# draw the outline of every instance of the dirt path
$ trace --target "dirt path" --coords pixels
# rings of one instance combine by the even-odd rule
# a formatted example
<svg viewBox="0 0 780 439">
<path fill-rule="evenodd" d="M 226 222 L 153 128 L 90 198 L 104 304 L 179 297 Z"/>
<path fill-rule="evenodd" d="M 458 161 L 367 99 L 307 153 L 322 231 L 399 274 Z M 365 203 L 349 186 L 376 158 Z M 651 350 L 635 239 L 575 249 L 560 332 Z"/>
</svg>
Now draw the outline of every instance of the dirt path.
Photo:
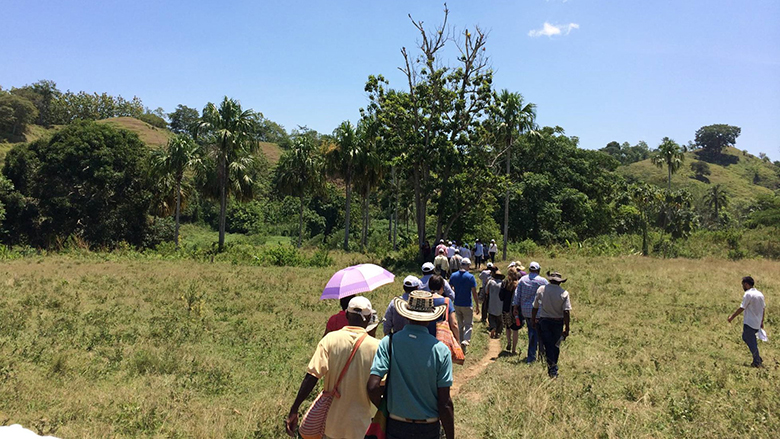
<svg viewBox="0 0 780 439">
<path fill-rule="evenodd" d="M 450 392 L 451 396 L 454 397 L 460 392 L 461 387 L 485 370 L 488 365 L 496 360 L 498 356 L 502 351 L 502 345 L 503 339 L 488 339 L 488 348 L 486 353 L 479 361 L 469 364 L 453 383 Z M 467 355 L 467 363 L 470 363 Z"/>
</svg>

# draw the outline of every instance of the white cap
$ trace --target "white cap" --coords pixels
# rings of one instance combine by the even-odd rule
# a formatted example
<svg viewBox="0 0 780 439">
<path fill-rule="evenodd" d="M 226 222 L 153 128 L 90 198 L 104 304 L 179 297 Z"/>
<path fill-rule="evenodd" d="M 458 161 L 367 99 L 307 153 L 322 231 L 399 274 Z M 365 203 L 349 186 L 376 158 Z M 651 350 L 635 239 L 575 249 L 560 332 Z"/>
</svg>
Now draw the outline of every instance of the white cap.
<svg viewBox="0 0 780 439">
<path fill-rule="evenodd" d="M 491 262 L 487 262 L 486 267 L 488 268 L 492 268 L 494 264 Z"/>
<path fill-rule="evenodd" d="M 461 266 L 467 265 L 471 265 L 471 260 L 468 258 L 463 258 L 461 261 Z"/>
<path fill-rule="evenodd" d="M 454 254 L 460 254 L 460 250 L 456 248 L 454 252 L 456 253 Z"/>
<path fill-rule="evenodd" d="M 435 268 L 434 264 L 430 262 L 427 262 L 422 265 L 422 272 L 425 273 L 433 272 L 435 269 Z"/>
<path fill-rule="evenodd" d="M 371 316 L 374 311 L 371 302 L 364 296 L 356 296 L 350 300 L 346 312 L 351 313 L 357 314 L 361 315 L 364 321 Z"/>
<path fill-rule="evenodd" d="M 508 268 L 515 267 L 517 265 L 515 261 L 512 261 L 508 266 Z"/>
<path fill-rule="evenodd" d="M 535 271 L 539 271 L 540 270 L 540 266 L 538 262 L 534 261 L 529 264 L 529 270 Z"/>
<path fill-rule="evenodd" d="M 419 278 L 415 277 L 417 276 L 410 275 L 405 278 L 403 283 L 404 287 L 411 288 L 419 288 L 422 284 Z"/>
</svg>

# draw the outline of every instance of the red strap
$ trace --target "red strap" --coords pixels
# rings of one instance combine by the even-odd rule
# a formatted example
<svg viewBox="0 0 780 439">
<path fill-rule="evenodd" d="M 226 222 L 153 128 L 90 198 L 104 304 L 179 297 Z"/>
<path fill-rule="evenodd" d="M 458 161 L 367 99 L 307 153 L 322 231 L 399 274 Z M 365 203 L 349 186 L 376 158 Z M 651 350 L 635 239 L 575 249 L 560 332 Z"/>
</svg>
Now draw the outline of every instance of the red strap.
<svg viewBox="0 0 780 439">
<path fill-rule="evenodd" d="M 449 308 L 449 298 L 447 297 L 445 297 L 445 302 L 446 306 L 445 313 L 445 322 L 447 322 L 448 324 Z"/>
<path fill-rule="evenodd" d="M 356 342 L 351 353 L 351 354 L 342 370 L 332 391 L 335 395 L 335 396 L 340 398 L 340 394 L 338 390 L 338 387 L 346 372 L 349 366 L 359 347 L 368 334 L 364 333 Z"/>
</svg>

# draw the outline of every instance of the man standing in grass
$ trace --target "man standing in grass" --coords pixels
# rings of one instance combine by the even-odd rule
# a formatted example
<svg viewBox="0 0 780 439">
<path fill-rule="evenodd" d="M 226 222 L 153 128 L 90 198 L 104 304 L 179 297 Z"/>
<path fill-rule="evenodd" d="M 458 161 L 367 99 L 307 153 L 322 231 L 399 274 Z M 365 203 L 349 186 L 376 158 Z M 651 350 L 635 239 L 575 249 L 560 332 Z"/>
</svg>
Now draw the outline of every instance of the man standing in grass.
<svg viewBox="0 0 780 439">
<path fill-rule="evenodd" d="M 756 336 L 759 330 L 764 328 L 765 301 L 762 293 L 754 287 L 754 280 L 751 276 L 747 276 L 742 279 L 742 286 L 745 291 L 741 305 L 733 314 L 728 317 L 729 324 L 735 317 L 744 312 L 743 328 L 742 339 L 747 345 L 753 357 L 751 367 L 762 367 L 762 359 L 759 354 L 758 344 Z"/>
<path fill-rule="evenodd" d="M 479 314 L 479 305 L 477 301 L 476 284 L 476 280 L 472 274 L 468 272 L 471 262 L 468 258 L 460 260 L 460 269 L 451 275 L 450 279 L 450 283 L 455 292 L 455 310 L 460 331 L 459 337 L 464 353 L 470 342 L 472 331 L 474 312 L 473 305 L 476 305 L 476 313 Z"/>
<path fill-rule="evenodd" d="M 408 301 L 400 297 L 393 299 L 396 311 L 409 321 L 402 331 L 386 337 L 381 341 L 372 365 L 366 391 L 376 406 L 381 404 L 383 391 L 380 385 L 383 376 L 387 376 L 387 408 L 389 412 L 386 431 L 388 439 L 440 439 L 440 428 L 444 429 L 447 439 L 454 439 L 454 412 L 450 392 L 453 379 L 451 354 L 449 348 L 429 333 L 427 327 L 429 323 L 438 320 L 446 310 L 446 305 L 434 306 L 434 296 L 429 292 L 415 291 L 409 294 Z"/>
<path fill-rule="evenodd" d="M 363 438 L 375 410 L 365 390 L 368 383 L 371 368 L 379 343 L 374 337 L 368 336 L 365 328 L 370 324 L 373 311 L 370 301 L 362 296 L 356 296 L 349 302 L 346 314 L 349 325 L 339 330 L 328 333 L 319 343 L 311 359 L 295 400 L 285 421 L 287 435 L 295 436 L 298 428 L 298 411 L 301 404 L 309 395 L 316 385 L 319 379 L 324 379 L 323 389 L 332 391 L 354 348 L 359 340 L 362 340 L 346 370 L 337 390 L 340 397 L 334 398 L 327 415 L 325 430 L 325 436 L 329 438 Z"/>
<path fill-rule="evenodd" d="M 548 375 L 552 378 L 558 377 L 558 361 L 560 349 L 560 341 L 568 336 L 570 327 L 570 316 L 571 306 L 569 292 L 560 286 L 568 279 L 562 277 L 558 272 L 548 273 L 549 284 L 538 287 L 533 304 L 532 317 L 533 326 L 537 331 L 544 347 L 548 370 Z"/>
<path fill-rule="evenodd" d="M 537 330 L 533 327 L 531 319 L 532 319 L 533 305 L 537 291 L 541 286 L 549 284 L 547 280 L 539 274 L 540 268 L 539 262 L 530 262 L 529 269 L 530 273 L 522 277 L 518 283 L 513 300 L 513 312 L 514 316 L 524 318 L 528 329 L 528 347 L 526 361 L 529 365 L 536 360 L 536 355 L 539 341 Z"/>
</svg>

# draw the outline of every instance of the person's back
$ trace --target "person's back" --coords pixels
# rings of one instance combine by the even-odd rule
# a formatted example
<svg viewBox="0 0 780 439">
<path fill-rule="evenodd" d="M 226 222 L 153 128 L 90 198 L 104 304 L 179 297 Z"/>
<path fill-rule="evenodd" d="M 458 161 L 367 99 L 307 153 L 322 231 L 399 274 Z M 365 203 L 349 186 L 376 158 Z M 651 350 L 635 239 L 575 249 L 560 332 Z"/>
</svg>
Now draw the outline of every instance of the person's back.
<svg viewBox="0 0 780 439">
<path fill-rule="evenodd" d="M 765 300 L 763 294 L 755 288 L 751 288 L 745 291 L 741 305 L 744 309 L 743 323 L 754 329 L 760 329 L 765 307 Z"/>
<path fill-rule="evenodd" d="M 459 270 L 451 275 L 449 282 L 455 293 L 455 306 L 472 306 L 472 298 L 471 289 L 476 285 L 476 281 L 473 275 L 467 271 L 463 270 Z"/>
<path fill-rule="evenodd" d="M 451 258 L 450 259 L 450 272 L 454 273 L 455 272 L 459 270 L 463 257 L 458 253 L 457 253 Z"/>
<path fill-rule="evenodd" d="M 449 273 L 450 269 L 449 261 L 447 257 L 441 252 L 435 259 L 434 264 L 436 269 L 440 270 L 445 277 Z"/>
</svg>

